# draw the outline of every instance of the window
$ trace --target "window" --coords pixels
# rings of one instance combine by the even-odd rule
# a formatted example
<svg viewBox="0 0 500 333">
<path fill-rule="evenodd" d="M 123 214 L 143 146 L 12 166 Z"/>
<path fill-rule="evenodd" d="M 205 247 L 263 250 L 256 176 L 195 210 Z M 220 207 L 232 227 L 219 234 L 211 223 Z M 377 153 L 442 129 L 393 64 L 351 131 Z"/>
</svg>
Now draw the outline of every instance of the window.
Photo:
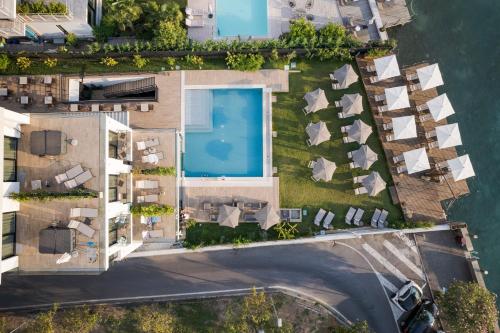
<svg viewBox="0 0 500 333">
<path fill-rule="evenodd" d="M 118 158 L 118 134 L 110 131 L 109 134 L 109 157 L 112 158 Z"/>
<path fill-rule="evenodd" d="M 114 218 L 110 219 L 109 220 L 109 243 L 108 241 L 109 246 L 116 244 L 118 240 L 118 225 L 115 221 L 117 220 Z"/>
<path fill-rule="evenodd" d="M 109 175 L 109 189 L 108 193 L 109 197 L 109 202 L 113 202 L 118 201 L 118 175 Z"/>
<path fill-rule="evenodd" d="M 16 138 L 8 137 L 4 137 L 4 182 L 15 182 L 17 179 L 17 145 L 18 141 Z"/>
<path fill-rule="evenodd" d="M 2 260 L 11 257 L 15 255 L 16 231 L 16 212 L 3 213 L 2 230 L 2 249 L 1 256 Z"/>
</svg>

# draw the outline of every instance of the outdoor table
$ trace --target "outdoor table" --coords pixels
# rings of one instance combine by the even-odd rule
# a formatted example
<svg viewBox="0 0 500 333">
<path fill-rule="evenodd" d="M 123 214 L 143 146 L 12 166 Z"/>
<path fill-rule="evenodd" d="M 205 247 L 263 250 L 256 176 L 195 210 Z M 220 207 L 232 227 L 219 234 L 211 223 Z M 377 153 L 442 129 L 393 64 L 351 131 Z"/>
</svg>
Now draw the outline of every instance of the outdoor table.
<svg viewBox="0 0 500 333">
<path fill-rule="evenodd" d="M 31 181 L 31 186 L 32 190 L 37 190 L 42 188 L 42 185 L 41 180 L 35 180 Z"/>
<path fill-rule="evenodd" d="M 29 104 L 29 97 L 27 96 L 21 96 L 20 99 L 20 103 L 25 105 L 28 104 Z"/>
<path fill-rule="evenodd" d="M 98 112 L 99 110 L 99 104 L 92 104 L 91 109 L 92 112 Z"/>
<path fill-rule="evenodd" d="M 0 88 L 0 96 L 8 96 L 8 89 L 6 88 Z"/>
<path fill-rule="evenodd" d="M 78 104 L 71 104 L 70 107 L 70 111 L 78 111 L 79 109 Z"/>
<path fill-rule="evenodd" d="M 51 96 L 45 96 L 45 97 L 44 101 L 46 105 L 51 105 L 53 102 L 53 97 Z"/>
<path fill-rule="evenodd" d="M 141 112 L 145 112 L 149 111 L 149 105 L 145 103 L 142 103 L 140 106 L 140 110 Z"/>
<path fill-rule="evenodd" d="M 113 110 L 116 112 L 122 111 L 122 107 L 121 104 L 114 104 Z"/>
<path fill-rule="evenodd" d="M 44 84 L 48 85 L 52 84 L 52 77 L 50 76 L 45 76 L 44 79 Z"/>
<path fill-rule="evenodd" d="M 24 85 L 28 84 L 28 78 L 24 76 L 23 77 L 19 77 L 19 83 L 20 85 Z"/>
</svg>

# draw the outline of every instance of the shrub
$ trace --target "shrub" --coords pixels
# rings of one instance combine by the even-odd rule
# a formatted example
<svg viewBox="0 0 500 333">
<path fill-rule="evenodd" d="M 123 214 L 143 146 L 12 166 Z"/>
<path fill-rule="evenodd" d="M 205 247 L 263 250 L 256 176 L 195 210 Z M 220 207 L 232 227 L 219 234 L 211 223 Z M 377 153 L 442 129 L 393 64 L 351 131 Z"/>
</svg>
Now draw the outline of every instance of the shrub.
<svg viewBox="0 0 500 333">
<path fill-rule="evenodd" d="M 371 48 L 367 53 L 365 57 L 369 59 L 373 59 L 385 56 L 391 51 L 389 49 L 381 48 Z"/>
<path fill-rule="evenodd" d="M 333 23 L 329 23 L 323 27 L 319 31 L 319 44 L 325 46 L 332 48 L 333 47 L 339 47 L 344 44 L 346 35 L 346 31 L 344 27 L 338 24 Z"/>
<path fill-rule="evenodd" d="M 167 57 L 166 60 L 167 66 L 171 69 L 169 70 L 174 70 L 175 68 L 176 63 L 176 59 L 172 57 Z"/>
<path fill-rule="evenodd" d="M 168 21 L 162 21 L 154 32 L 154 41 L 160 48 L 168 50 L 172 49 L 183 48 L 187 43 L 187 34 L 185 29 L 179 24 L 174 22 Z"/>
<path fill-rule="evenodd" d="M 17 5 L 16 8 L 17 13 L 22 14 L 67 14 L 68 12 L 67 6 L 63 3 L 55 1 L 50 2 L 46 3 L 42 0 L 38 0 L 31 2 L 22 2 Z"/>
<path fill-rule="evenodd" d="M 80 308 L 71 309 L 60 312 L 59 324 L 63 328 L 65 332 L 72 333 L 89 333 L 95 329 L 101 318 L 101 316 L 98 312 L 90 310 L 88 306 L 84 306 Z"/>
<path fill-rule="evenodd" d="M 21 70 L 26 70 L 30 68 L 32 62 L 31 61 L 28 57 L 20 56 L 22 57 L 18 57 L 16 60 L 17 67 Z"/>
<path fill-rule="evenodd" d="M 287 40 L 291 47 L 304 46 L 311 46 L 315 45 L 317 41 L 317 37 L 315 28 L 313 24 L 303 18 L 301 18 L 294 21 L 290 24 L 290 32 L 288 33 Z"/>
<path fill-rule="evenodd" d="M 138 332 L 149 333 L 174 333 L 174 318 L 168 311 L 164 309 L 160 309 L 157 305 L 144 305 L 139 307 L 133 311 L 132 317 L 135 323 L 135 327 Z"/>
<path fill-rule="evenodd" d="M 275 62 L 279 60 L 280 59 L 279 54 L 277 49 L 272 49 L 271 53 L 269 57 L 269 58 L 271 61 L 275 61 Z"/>
<path fill-rule="evenodd" d="M 75 46 L 77 43 L 77 36 L 73 33 L 68 33 L 66 36 L 66 45 L 73 46 Z"/>
<path fill-rule="evenodd" d="M 149 62 L 149 60 L 145 58 L 138 54 L 137 54 L 133 56 L 133 63 L 136 68 L 141 69 L 146 66 Z"/>
<path fill-rule="evenodd" d="M 202 57 L 194 55 L 186 55 L 184 59 L 188 66 L 191 66 L 200 69 L 202 68 L 204 62 Z"/>
<path fill-rule="evenodd" d="M 93 191 L 86 189 L 78 188 L 65 192 L 50 192 L 43 190 L 39 190 L 28 192 L 14 192 L 10 194 L 10 198 L 17 201 L 22 202 L 33 200 L 36 201 L 47 201 L 59 199 L 60 200 L 78 200 L 84 198 L 97 198 L 97 193 Z"/>
<path fill-rule="evenodd" d="M 58 48 L 58 52 L 61 53 L 66 54 L 64 53 L 68 53 L 68 50 L 66 46 L 59 46 Z"/>
<path fill-rule="evenodd" d="M 352 326 L 345 327 L 339 326 L 341 327 L 335 327 L 331 333 L 370 333 L 372 332 L 369 327 L 367 322 L 365 321 L 361 321 L 350 325 Z"/>
<path fill-rule="evenodd" d="M 56 58 L 48 58 L 43 61 L 44 65 L 49 68 L 54 68 L 56 65 L 57 67 L 58 59 Z"/>
<path fill-rule="evenodd" d="M 6 71 L 9 66 L 11 62 L 11 61 L 8 55 L 6 54 L 1 54 L 0 57 L 0 71 Z"/>
<path fill-rule="evenodd" d="M 176 168 L 172 166 L 173 167 L 157 167 L 149 169 L 135 169 L 132 171 L 136 174 L 149 175 L 170 176 L 175 176 L 176 174 Z"/>
<path fill-rule="evenodd" d="M 113 67 L 117 65 L 119 63 L 114 58 L 110 57 L 105 57 L 101 59 L 100 63 L 108 67 Z"/>
<path fill-rule="evenodd" d="M 431 221 L 417 221 L 413 222 L 409 221 L 398 220 L 394 221 L 389 221 L 388 225 L 390 228 L 397 229 L 406 229 L 425 228 L 430 228 L 434 226 L 435 224 Z"/>
<path fill-rule="evenodd" d="M 166 205 L 151 204 L 149 205 L 135 205 L 131 207 L 131 213 L 136 216 L 141 216 L 148 217 L 166 215 L 170 215 L 174 213 L 174 208 Z"/>
<path fill-rule="evenodd" d="M 225 60 L 227 65 L 230 69 L 244 71 L 256 71 L 260 69 L 264 63 L 264 59 L 262 55 L 258 54 L 233 54 L 228 52 Z"/>
<path fill-rule="evenodd" d="M 32 320 L 28 326 L 28 332 L 47 333 L 55 333 L 56 331 L 55 329 L 54 318 L 57 312 L 58 306 L 54 305 L 52 309 L 48 311 L 40 313 L 35 316 L 34 320 Z"/>
</svg>

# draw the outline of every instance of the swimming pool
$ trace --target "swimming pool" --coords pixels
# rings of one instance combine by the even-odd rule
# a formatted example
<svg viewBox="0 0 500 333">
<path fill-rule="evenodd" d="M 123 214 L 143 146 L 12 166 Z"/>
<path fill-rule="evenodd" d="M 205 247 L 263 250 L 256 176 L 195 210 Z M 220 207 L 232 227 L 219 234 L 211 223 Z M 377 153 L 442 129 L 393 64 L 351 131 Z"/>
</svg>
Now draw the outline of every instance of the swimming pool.
<svg viewBox="0 0 500 333">
<path fill-rule="evenodd" d="M 217 28 L 214 32 L 216 37 L 234 37 L 239 36 L 246 37 L 250 36 L 255 37 L 267 37 L 268 33 L 268 17 L 267 0 L 216 0 L 216 20 Z"/>
<path fill-rule="evenodd" d="M 185 177 L 263 177 L 263 90 L 258 88 L 232 89 L 186 89 L 185 94 L 185 143 L 183 159 L 183 169 Z"/>
</svg>

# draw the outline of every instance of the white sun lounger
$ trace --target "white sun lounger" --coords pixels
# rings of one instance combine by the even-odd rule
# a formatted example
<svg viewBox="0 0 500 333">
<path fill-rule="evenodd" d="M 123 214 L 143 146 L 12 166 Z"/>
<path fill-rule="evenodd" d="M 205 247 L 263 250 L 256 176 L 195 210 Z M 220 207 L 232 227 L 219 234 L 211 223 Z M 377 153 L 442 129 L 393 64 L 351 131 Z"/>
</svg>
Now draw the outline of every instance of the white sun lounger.
<svg viewBox="0 0 500 333">
<path fill-rule="evenodd" d="M 393 156 L 393 161 L 395 164 L 403 161 L 404 159 L 404 155 L 402 154 L 400 154 L 396 156 Z"/>
<path fill-rule="evenodd" d="M 370 175 L 363 175 L 361 176 L 353 177 L 353 182 L 354 184 L 361 183 L 364 179 L 368 177 Z"/>
<path fill-rule="evenodd" d="M 186 26 L 191 27 L 204 27 L 205 24 L 204 23 L 203 19 L 194 19 L 186 18 L 185 21 Z"/>
<path fill-rule="evenodd" d="M 319 227 L 322 220 L 326 213 L 326 211 L 324 209 L 320 208 L 320 209 L 316 215 L 314 220 L 314 224 Z"/>
<path fill-rule="evenodd" d="M 136 188 L 143 189 L 157 189 L 159 184 L 159 182 L 158 181 L 148 180 L 139 180 L 135 182 L 135 184 Z"/>
<path fill-rule="evenodd" d="M 417 90 L 421 90 L 421 86 L 420 83 L 416 83 L 418 84 L 410 84 L 409 87 L 410 92 L 412 92 Z"/>
<path fill-rule="evenodd" d="M 364 187 L 360 187 L 355 189 L 354 190 L 355 195 L 359 195 L 366 194 L 368 193 L 367 189 Z"/>
<path fill-rule="evenodd" d="M 352 207 L 350 207 L 345 217 L 345 223 L 347 224 L 351 224 L 351 222 L 356 212 L 356 209 Z"/>
<path fill-rule="evenodd" d="M 137 196 L 137 202 L 140 203 L 147 203 L 158 202 L 159 198 L 160 197 L 156 194 L 152 194 L 148 195 L 142 196 Z"/>
<path fill-rule="evenodd" d="M 359 226 L 363 226 L 363 222 L 361 220 L 363 216 L 364 212 L 364 210 L 360 208 L 358 208 L 354 217 L 353 224 Z"/>
<path fill-rule="evenodd" d="M 90 170 L 86 170 L 85 172 L 81 174 L 74 178 L 75 182 L 76 180 L 77 185 L 81 185 L 90 180 L 94 177 L 93 176 Z"/>
<path fill-rule="evenodd" d="M 418 79 L 418 75 L 415 73 L 410 73 L 412 74 L 407 74 L 406 77 L 407 81 L 417 80 Z"/>
<path fill-rule="evenodd" d="M 186 7 L 185 10 L 186 15 L 195 16 L 204 15 L 205 13 L 206 12 L 200 9 L 195 9 L 188 7 Z"/>
<path fill-rule="evenodd" d="M 416 110 L 417 112 L 421 112 L 427 110 L 428 108 L 427 104 L 426 103 L 416 106 Z"/>
<path fill-rule="evenodd" d="M 69 225 L 68 223 L 68 228 L 75 229 L 86 236 L 90 238 L 92 238 L 95 232 L 95 230 L 85 224 L 75 220 L 70 220 Z"/>
<path fill-rule="evenodd" d="M 335 217 L 335 214 L 329 211 L 323 223 L 323 227 L 326 229 L 329 229 L 334 217 Z"/>
<path fill-rule="evenodd" d="M 388 106 L 386 105 L 382 105 L 384 106 L 378 106 L 377 109 L 379 113 L 385 112 L 388 111 Z"/>
<path fill-rule="evenodd" d="M 343 137 L 343 142 L 346 143 L 351 143 L 356 141 L 351 138 L 346 136 L 347 137 Z"/>
<path fill-rule="evenodd" d="M 343 88 L 339 85 L 341 84 L 336 83 L 332 83 L 332 89 L 335 90 L 340 90 Z"/>
<path fill-rule="evenodd" d="M 382 210 L 381 214 L 378 220 L 378 228 L 385 228 L 386 226 L 386 220 L 388 216 L 389 213 L 385 210 Z"/>
<path fill-rule="evenodd" d="M 84 171 L 81 165 L 79 164 L 78 164 L 64 173 L 55 176 L 55 179 L 58 184 L 59 184 L 63 182 L 69 180 L 67 179 L 72 179 L 79 175 L 83 173 Z"/>
<path fill-rule="evenodd" d="M 98 215 L 98 209 L 90 208 L 71 208 L 70 211 L 70 218 L 79 217 L 83 217 L 96 218 Z"/>
<path fill-rule="evenodd" d="M 374 228 L 378 228 L 378 221 L 382 212 L 381 210 L 377 208 L 374 213 L 371 220 L 371 226 Z"/>
<path fill-rule="evenodd" d="M 397 173 L 399 174 L 403 173 L 407 171 L 407 169 L 406 165 L 401 165 L 403 166 L 398 166 L 397 169 Z"/>
<path fill-rule="evenodd" d="M 342 104 L 340 100 L 338 101 L 334 101 L 334 103 L 335 107 L 340 108 L 342 107 Z"/>
</svg>

